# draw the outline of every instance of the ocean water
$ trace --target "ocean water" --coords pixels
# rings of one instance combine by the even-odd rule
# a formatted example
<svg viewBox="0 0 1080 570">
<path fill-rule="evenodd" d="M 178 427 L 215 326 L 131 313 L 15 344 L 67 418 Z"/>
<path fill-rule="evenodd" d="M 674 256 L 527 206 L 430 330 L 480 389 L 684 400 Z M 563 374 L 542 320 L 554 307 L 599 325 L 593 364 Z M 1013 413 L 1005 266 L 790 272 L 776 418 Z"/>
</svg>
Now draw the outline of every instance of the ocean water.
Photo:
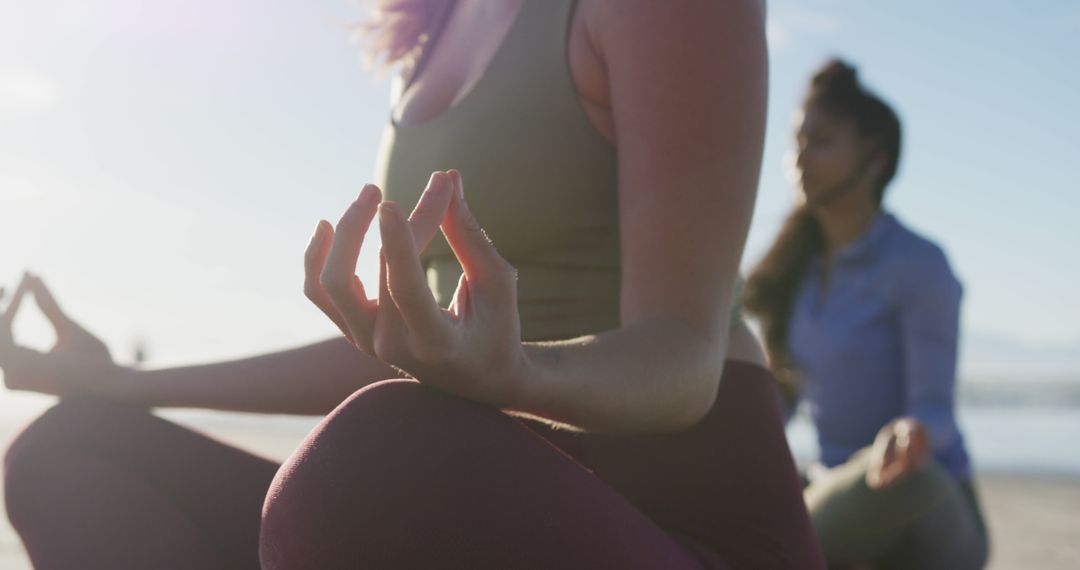
<svg viewBox="0 0 1080 570">
<path fill-rule="evenodd" d="M 1080 477 L 1080 407 L 1068 406 L 1038 406 L 1018 405 L 980 406 L 966 405 L 959 408 L 958 420 L 976 469 L 1004 473 L 1052 475 Z M 788 439 L 797 460 L 801 462 L 811 462 L 817 455 L 816 435 L 812 424 L 807 416 L 800 414 L 794 418 L 787 428 Z"/>
<path fill-rule="evenodd" d="M 1057 475 L 1080 478 L 1080 406 L 1033 405 L 1015 402 L 1006 404 L 980 405 L 961 405 L 958 414 L 959 421 L 977 470 L 1008 473 Z M 162 415 L 190 426 L 204 429 L 215 434 L 240 434 L 248 441 L 259 441 L 267 455 L 282 458 L 318 422 L 317 418 L 236 414 L 198 410 L 169 410 Z M 4 446 L 17 429 L 52 404 L 53 398 L 0 390 L 0 447 Z M 795 417 L 786 429 L 795 458 L 801 462 L 812 462 L 818 452 L 813 425 L 804 414 Z"/>
</svg>

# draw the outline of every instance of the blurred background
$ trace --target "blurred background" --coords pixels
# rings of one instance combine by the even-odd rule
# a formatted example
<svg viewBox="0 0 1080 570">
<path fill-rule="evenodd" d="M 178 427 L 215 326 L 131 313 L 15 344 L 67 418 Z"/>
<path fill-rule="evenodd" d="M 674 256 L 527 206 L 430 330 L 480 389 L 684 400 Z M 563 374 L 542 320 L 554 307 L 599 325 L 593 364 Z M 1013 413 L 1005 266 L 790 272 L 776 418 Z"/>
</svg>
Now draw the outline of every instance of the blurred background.
<svg viewBox="0 0 1080 570">
<path fill-rule="evenodd" d="M 140 346 L 149 367 L 215 360 L 283 348 L 331 336 L 336 331 L 301 295 L 303 250 L 319 218 L 335 219 L 373 173 L 376 149 L 388 115 L 389 78 L 365 70 L 348 26 L 365 15 L 364 6 L 339 0 L 269 2 L 252 0 L 96 0 L 0 0 L 0 283 L 12 288 L 25 268 L 43 275 L 67 310 L 108 343 L 119 362 L 132 362 Z M 810 74 L 828 56 L 839 55 L 858 65 L 862 78 L 898 109 L 906 131 L 900 174 L 886 196 L 886 207 L 918 231 L 942 244 L 965 286 L 959 416 L 974 455 L 994 531 L 994 568 L 1080 568 L 1080 358 L 1080 223 L 1080 0 L 961 0 L 941 1 L 772 0 L 767 24 L 771 51 L 769 125 L 758 205 L 744 264 L 757 262 L 791 206 L 793 194 L 782 167 L 792 139 L 790 121 Z M 182 410 L 164 414 L 276 457 L 284 457 L 316 420 L 305 418 L 272 418 Z M 0 391 L 0 442 L 52 403 L 48 397 Z M 34 311 L 25 311 L 15 326 L 19 340 L 47 349 L 52 333 Z M 27 569 L 17 540 L 3 518 L 0 522 L 0 569 Z M 801 418 L 788 429 L 796 456 L 813 455 L 813 433 Z M 366 246 L 359 273 L 367 282 L 374 279 L 376 240 Z"/>
</svg>

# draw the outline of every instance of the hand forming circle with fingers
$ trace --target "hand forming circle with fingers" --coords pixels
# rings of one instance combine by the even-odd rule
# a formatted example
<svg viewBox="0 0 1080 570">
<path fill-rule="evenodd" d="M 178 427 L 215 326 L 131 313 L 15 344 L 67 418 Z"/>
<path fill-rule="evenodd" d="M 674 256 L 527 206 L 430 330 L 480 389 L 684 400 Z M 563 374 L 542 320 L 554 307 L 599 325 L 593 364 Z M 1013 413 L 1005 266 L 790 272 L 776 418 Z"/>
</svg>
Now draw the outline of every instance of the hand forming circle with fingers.
<svg viewBox="0 0 1080 570">
<path fill-rule="evenodd" d="M 342 331 L 355 346 L 423 382 L 463 396 L 501 406 L 510 406 L 517 400 L 524 361 L 516 299 L 516 271 L 500 256 L 467 207 L 460 173 L 451 171 L 434 173 L 413 212 L 407 219 L 395 202 L 379 202 L 380 192 L 376 186 L 367 185 L 333 229 L 325 220 L 317 228 L 305 255 L 305 293 Z M 419 255 L 440 227 L 464 271 L 450 307 L 439 307 L 430 289 Z M 369 298 L 354 271 L 363 238 L 376 214 L 379 218 L 382 247 L 380 254 L 379 290 L 376 299 Z"/>
<path fill-rule="evenodd" d="M 27 273 L 18 286 L 0 320 L 0 367 L 4 372 L 4 382 L 9 389 L 34 391 L 61 396 L 73 392 L 99 389 L 114 376 L 118 369 L 104 343 L 75 321 L 62 310 L 50 291 L 39 277 Z M 14 339 L 13 324 L 26 293 L 32 294 L 37 306 L 52 326 L 56 337 L 55 345 L 47 354 L 19 345 Z"/>
<path fill-rule="evenodd" d="M 931 454 L 929 436 L 925 427 L 914 418 L 902 418 L 889 423 L 880 430 L 871 449 L 870 465 L 866 477 L 867 484 L 871 489 L 879 490 L 894 485 L 908 476 L 926 467 L 930 461 Z"/>
</svg>

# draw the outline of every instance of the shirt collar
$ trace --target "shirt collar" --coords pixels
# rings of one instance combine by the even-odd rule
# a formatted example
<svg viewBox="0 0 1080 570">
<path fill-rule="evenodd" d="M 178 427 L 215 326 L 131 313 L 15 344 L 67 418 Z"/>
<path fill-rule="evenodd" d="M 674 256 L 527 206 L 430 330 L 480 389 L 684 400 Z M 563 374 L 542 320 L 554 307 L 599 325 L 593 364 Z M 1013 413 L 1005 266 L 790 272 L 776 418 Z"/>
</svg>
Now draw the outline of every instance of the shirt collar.
<svg viewBox="0 0 1080 570">
<path fill-rule="evenodd" d="M 839 250 L 835 256 L 835 261 L 839 263 L 850 263 L 861 259 L 874 252 L 881 244 L 897 223 L 894 217 L 886 211 L 882 210 L 877 213 L 867 229 L 858 239 Z"/>
</svg>

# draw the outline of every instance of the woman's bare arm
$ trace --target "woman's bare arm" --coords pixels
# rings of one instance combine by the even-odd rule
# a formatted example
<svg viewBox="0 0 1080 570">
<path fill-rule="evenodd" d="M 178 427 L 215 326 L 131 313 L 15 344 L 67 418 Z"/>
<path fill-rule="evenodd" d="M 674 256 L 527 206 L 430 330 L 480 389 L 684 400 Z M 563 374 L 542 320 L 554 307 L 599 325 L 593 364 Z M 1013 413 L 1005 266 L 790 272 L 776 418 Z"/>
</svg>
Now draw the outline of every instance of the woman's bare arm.
<svg viewBox="0 0 1080 570">
<path fill-rule="evenodd" d="M 106 382 L 108 396 L 152 407 L 188 407 L 262 413 L 321 415 L 328 413 L 359 388 L 377 381 L 402 376 L 389 366 L 358 350 L 342 337 L 293 349 L 226 362 L 153 370 L 123 370 L 114 381 Z"/>
<path fill-rule="evenodd" d="M 180 406 L 252 412 L 320 415 L 330 411 L 351 393 L 367 384 L 401 375 L 387 365 L 359 351 L 342 337 L 294 349 L 226 362 L 155 370 L 134 370 L 114 364 L 106 345 L 64 312 L 40 278 L 28 274 L 20 285 L 11 303 L 0 315 L 0 365 L 7 388 L 57 395 L 90 394 L 151 407 Z M 31 294 L 56 333 L 57 343 L 47 354 L 21 346 L 15 342 L 10 328 L 25 294 Z"/>
<path fill-rule="evenodd" d="M 320 283 L 320 308 L 368 352 L 412 374 L 422 383 L 510 410 L 600 432 L 659 432 L 683 429 L 698 421 L 712 406 L 726 358 L 735 280 L 752 212 L 761 159 L 767 89 L 763 6 L 756 0 L 684 0 L 676 4 L 651 0 L 595 0 L 588 5 L 587 25 L 607 76 L 618 157 L 622 256 L 621 328 L 600 334 L 556 343 L 520 343 L 515 271 L 487 239 L 468 207 L 460 172 L 435 172 L 420 202 L 444 197 L 442 230 L 464 271 L 450 311 L 435 304 L 418 257 L 423 242 L 411 231 L 398 204 L 378 201 L 375 189 L 361 193 L 334 229 L 327 227 L 309 244 L 308 280 Z M 386 272 L 377 299 L 370 298 L 353 278 L 355 260 L 368 226 L 379 215 Z"/>
<path fill-rule="evenodd" d="M 711 406 L 725 360 L 734 283 L 751 217 L 758 179 L 763 142 L 767 93 L 767 72 L 763 5 L 758 0 L 657 2 L 650 0 L 596 0 L 587 15 L 589 32 L 607 73 L 619 161 L 619 190 L 623 276 L 621 329 L 576 340 L 527 346 L 532 378 L 524 383 L 526 393 L 518 410 L 588 429 L 602 431 L 665 431 L 683 428 L 697 421 Z"/>
</svg>

